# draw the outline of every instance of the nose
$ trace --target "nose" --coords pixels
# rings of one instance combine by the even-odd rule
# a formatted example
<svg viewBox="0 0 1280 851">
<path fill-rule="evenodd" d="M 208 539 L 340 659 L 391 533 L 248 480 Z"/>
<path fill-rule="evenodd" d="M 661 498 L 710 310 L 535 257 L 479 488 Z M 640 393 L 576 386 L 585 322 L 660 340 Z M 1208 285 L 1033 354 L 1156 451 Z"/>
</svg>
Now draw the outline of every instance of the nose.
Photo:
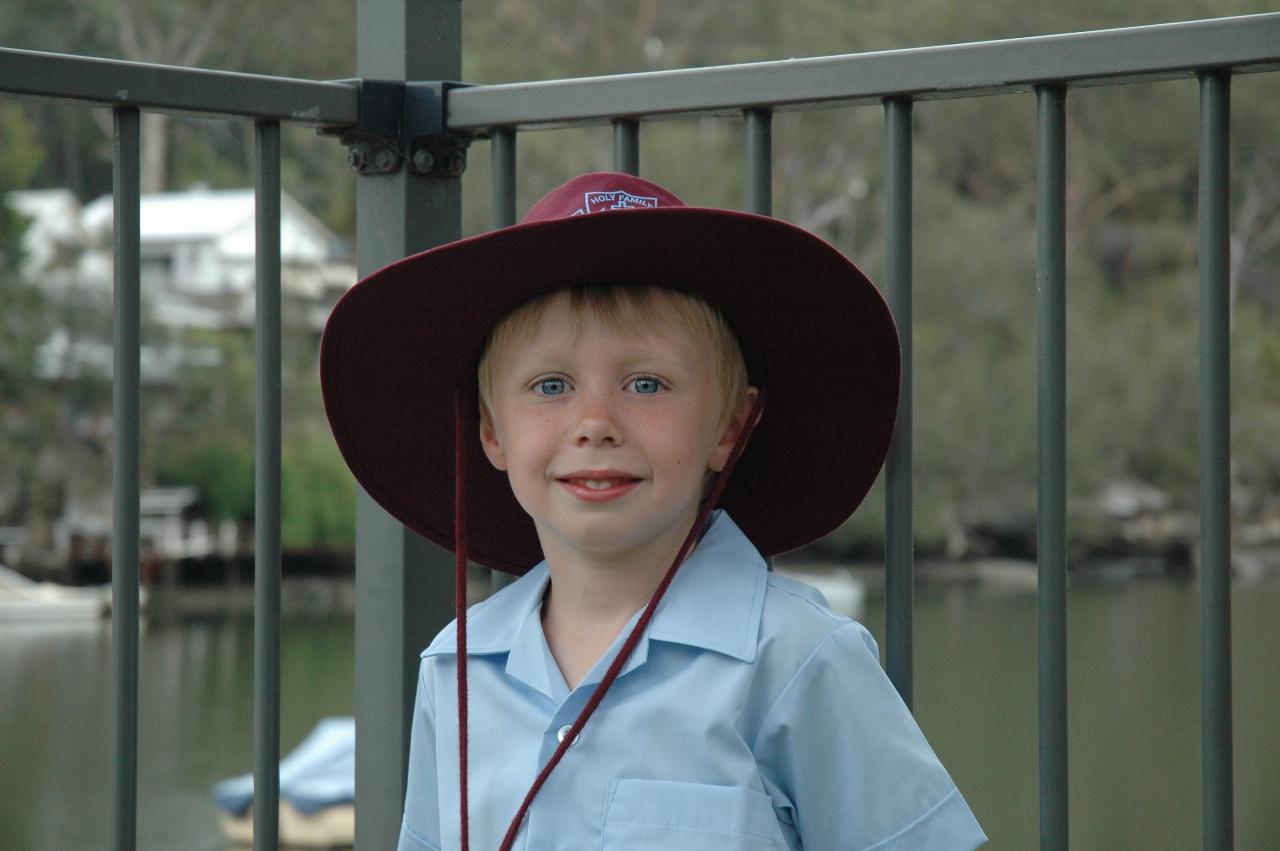
<svg viewBox="0 0 1280 851">
<path fill-rule="evenodd" d="M 615 400 L 605 393 L 583 393 L 572 441 L 581 446 L 607 444 L 619 445 L 623 438 L 622 430 L 615 409 Z"/>
</svg>

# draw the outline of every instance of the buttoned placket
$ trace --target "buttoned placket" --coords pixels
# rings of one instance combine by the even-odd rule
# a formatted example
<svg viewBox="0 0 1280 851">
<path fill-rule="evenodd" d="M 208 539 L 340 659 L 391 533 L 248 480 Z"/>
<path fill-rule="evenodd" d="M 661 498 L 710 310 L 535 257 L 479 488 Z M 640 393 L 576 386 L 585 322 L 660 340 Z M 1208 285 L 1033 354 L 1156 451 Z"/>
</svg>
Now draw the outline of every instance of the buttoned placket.
<svg viewBox="0 0 1280 851">
<path fill-rule="evenodd" d="M 567 735 L 639 618 L 639 611 L 625 625 L 610 647 L 575 688 L 569 689 L 552 655 L 541 627 L 541 604 L 533 610 L 519 638 L 533 643 L 541 650 L 543 671 L 548 672 L 547 683 L 551 688 L 544 694 L 558 704 L 549 717 L 543 733 L 538 759 L 539 766 L 545 765 Z M 541 830 L 542 817 L 547 807 L 553 806 L 544 795 L 532 801 L 522 829 L 526 851 L 554 848 L 555 834 L 554 815 L 549 816 L 548 831 Z M 645 635 L 636 646 L 619 676 L 619 680 L 631 675 L 644 665 L 648 658 L 649 640 Z M 567 757 L 590 758 L 589 747 L 593 724 L 589 721 L 572 743 Z M 528 658 L 522 654 L 525 663 L 516 667 L 516 674 L 528 674 L 527 666 Z M 608 696 L 596 713 L 607 712 Z M 562 765 L 561 770 L 572 771 L 571 765 Z M 536 635 L 524 632 L 531 628 L 536 630 Z M 517 677 L 528 685 L 534 685 L 527 679 Z M 508 674 L 513 673 L 509 657 Z M 517 653 L 518 641 L 511 653 Z"/>
</svg>

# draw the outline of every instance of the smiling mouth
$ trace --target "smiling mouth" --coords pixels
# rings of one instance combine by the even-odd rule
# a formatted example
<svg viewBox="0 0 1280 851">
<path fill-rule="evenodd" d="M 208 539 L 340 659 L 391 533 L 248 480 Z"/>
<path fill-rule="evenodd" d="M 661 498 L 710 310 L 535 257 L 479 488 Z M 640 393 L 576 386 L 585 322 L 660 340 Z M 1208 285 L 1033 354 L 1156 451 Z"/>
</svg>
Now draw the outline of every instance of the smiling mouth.
<svg viewBox="0 0 1280 851">
<path fill-rule="evenodd" d="M 619 484 L 632 483 L 640 480 L 637 478 L 614 478 L 596 479 L 574 478 L 566 478 L 557 480 L 567 484 L 578 485 L 586 487 L 593 490 L 604 490 Z"/>
<path fill-rule="evenodd" d="M 589 476 L 573 476 L 556 479 L 570 494 L 583 501 L 594 502 L 608 501 L 624 495 L 640 482 L 641 478 L 617 475 L 604 475 L 596 473 Z"/>
</svg>

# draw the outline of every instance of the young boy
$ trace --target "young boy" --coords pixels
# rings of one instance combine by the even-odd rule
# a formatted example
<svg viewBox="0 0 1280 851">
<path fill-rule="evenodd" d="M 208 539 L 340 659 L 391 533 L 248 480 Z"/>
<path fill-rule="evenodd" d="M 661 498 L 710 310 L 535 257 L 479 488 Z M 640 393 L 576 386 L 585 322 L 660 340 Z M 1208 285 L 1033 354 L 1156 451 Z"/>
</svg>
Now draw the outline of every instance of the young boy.
<svg viewBox="0 0 1280 851">
<path fill-rule="evenodd" d="M 361 281 L 334 309 L 322 347 L 322 383 L 334 435 L 358 480 L 393 516 L 456 553 L 459 617 L 422 654 L 400 849 L 890 849 L 968 849 L 986 841 L 977 822 L 882 671 L 874 642 L 863 627 L 830 611 L 812 589 L 769 572 L 763 557 L 814 541 L 846 520 L 879 473 L 896 413 L 899 361 L 896 331 L 881 297 L 865 276 L 824 241 L 778 220 L 723 210 L 689 208 L 658 185 L 622 174 L 589 174 L 551 191 L 519 225 L 409 257 Z M 468 613 L 461 602 L 467 558 L 521 577 Z"/>
</svg>

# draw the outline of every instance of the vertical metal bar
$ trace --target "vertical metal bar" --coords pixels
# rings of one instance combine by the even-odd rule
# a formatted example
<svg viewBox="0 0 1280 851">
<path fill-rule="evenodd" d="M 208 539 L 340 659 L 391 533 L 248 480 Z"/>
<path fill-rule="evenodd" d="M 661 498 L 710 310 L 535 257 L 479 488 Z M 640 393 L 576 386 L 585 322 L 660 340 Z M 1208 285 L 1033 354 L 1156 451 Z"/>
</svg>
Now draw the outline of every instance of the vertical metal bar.
<svg viewBox="0 0 1280 851">
<path fill-rule="evenodd" d="M 400 525 L 360 489 L 357 493 L 356 596 L 356 846 L 364 851 L 397 847 L 403 807 L 411 722 L 421 650 L 453 616 L 453 556 Z M 400 169 L 396 174 L 357 178 L 357 268 L 363 276 L 408 254 L 459 238 L 461 231 L 461 178 L 423 178 Z M 461 4 L 455 0 L 357 0 L 357 77 L 390 80 L 461 80 Z"/>
<path fill-rule="evenodd" d="M 885 236 L 886 240 L 886 294 L 898 328 L 902 352 L 902 365 L 898 414 L 886 466 L 886 626 L 888 674 L 908 708 L 913 706 L 913 502 L 912 477 L 913 461 L 912 424 L 912 101 L 894 98 L 885 100 L 886 140 Z"/>
<path fill-rule="evenodd" d="M 491 146 L 491 168 L 492 178 L 491 191 L 492 227 L 496 229 L 516 224 L 516 132 L 514 128 L 500 128 L 493 131 Z M 490 570 L 491 592 L 495 592 L 514 582 L 514 577 L 502 571 Z M 615 128 L 615 157 L 617 149 L 617 132 Z"/>
<path fill-rule="evenodd" d="M 280 593 L 281 571 L 281 432 L 282 428 L 281 365 L 280 132 L 278 121 L 259 121 L 256 125 L 256 316 L 255 530 L 254 697 L 254 851 L 275 851 L 278 847 L 278 828 L 280 725 Z"/>
<path fill-rule="evenodd" d="M 771 133 L 771 110 L 761 108 L 744 111 L 745 125 L 745 150 L 747 175 L 746 198 L 746 210 L 762 215 L 772 215 L 772 156 Z"/>
<path fill-rule="evenodd" d="M 1068 848 L 1068 805 L 1065 490 L 1066 395 L 1065 390 L 1065 88 L 1055 85 L 1037 87 L 1038 124 L 1037 147 L 1037 261 L 1038 557 L 1039 732 L 1040 828 L 1042 850 Z"/>
<path fill-rule="evenodd" d="M 516 224 L 517 209 L 516 188 L 516 131 L 512 128 L 500 128 L 493 131 L 491 142 L 491 225 L 494 230 Z"/>
<path fill-rule="evenodd" d="M 114 109 L 113 182 L 114 203 L 113 438 L 112 634 L 113 638 L 114 848 L 119 851 L 136 848 L 138 721 L 140 446 L 140 118 L 135 108 Z"/>
<path fill-rule="evenodd" d="M 1203 844 L 1206 849 L 1228 849 L 1234 846 L 1230 604 L 1230 403 L 1229 158 L 1230 82 L 1228 72 L 1211 72 L 1200 75 L 1199 257 L 1200 271 L 1200 531 Z"/>
<path fill-rule="evenodd" d="M 767 216 L 772 214 L 772 169 L 771 110 L 760 108 L 744 110 L 744 137 L 746 172 L 745 206 L 747 211 Z M 767 560 L 768 570 L 773 571 L 774 559 L 770 556 Z"/>
<path fill-rule="evenodd" d="M 639 122 L 632 119 L 613 119 L 614 138 L 613 144 L 614 152 L 614 171 L 639 176 Z"/>
</svg>

